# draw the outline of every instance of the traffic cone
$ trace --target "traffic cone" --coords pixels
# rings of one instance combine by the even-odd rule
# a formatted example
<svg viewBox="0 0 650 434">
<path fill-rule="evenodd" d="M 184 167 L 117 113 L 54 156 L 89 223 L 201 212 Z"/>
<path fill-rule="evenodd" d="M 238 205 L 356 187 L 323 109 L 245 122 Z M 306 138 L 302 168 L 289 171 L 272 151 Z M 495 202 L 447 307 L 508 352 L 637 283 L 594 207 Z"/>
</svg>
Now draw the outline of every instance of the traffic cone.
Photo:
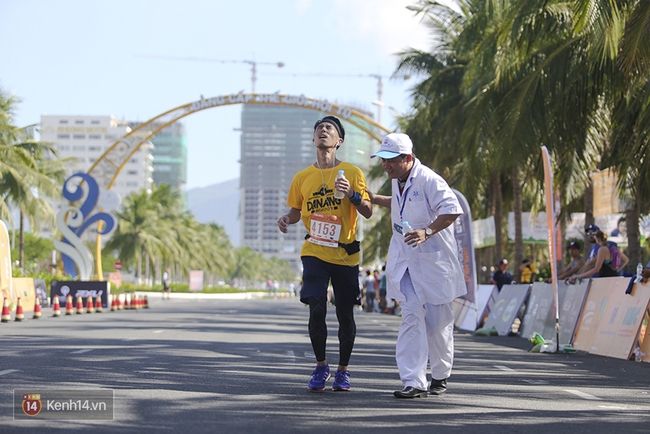
<svg viewBox="0 0 650 434">
<path fill-rule="evenodd" d="M 1 322 L 6 323 L 4 322 L 9 322 L 11 321 L 11 317 L 8 300 L 6 297 L 4 299 L 1 317 Z"/>
<path fill-rule="evenodd" d="M 58 317 L 61 315 L 60 304 L 58 295 L 53 297 L 53 317 Z"/>
<path fill-rule="evenodd" d="M 23 321 L 24 319 L 24 313 L 21 301 L 21 300 L 20 296 L 17 300 L 17 305 L 16 312 L 15 316 L 14 321 Z"/>
<path fill-rule="evenodd" d="M 73 307 L 72 296 L 69 294 L 68 293 L 66 300 L 66 315 L 72 315 L 73 311 Z"/>
<path fill-rule="evenodd" d="M 143 308 L 148 309 L 149 307 L 148 300 L 148 296 L 146 295 L 144 295 L 144 301 L 143 299 L 144 304 Z"/>
<path fill-rule="evenodd" d="M 123 310 L 122 298 L 123 294 L 117 294 L 116 297 L 116 304 L 117 310 Z"/>
<path fill-rule="evenodd" d="M 83 314 L 83 307 L 84 309 L 83 302 L 81 295 L 77 296 L 76 305 L 76 314 Z"/>
<path fill-rule="evenodd" d="M 124 305 L 124 309 L 127 310 L 131 308 L 131 295 L 130 293 L 126 293 L 125 296 Z"/>
<path fill-rule="evenodd" d="M 93 301 L 92 296 L 89 295 L 87 298 L 86 305 L 86 313 L 93 313 L 95 312 L 94 305 Z"/>
<path fill-rule="evenodd" d="M 97 313 L 101 313 L 103 309 L 103 304 L 101 298 L 101 296 L 97 296 L 95 302 L 95 312 Z"/>
<path fill-rule="evenodd" d="M 114 311 L 117 310 L 117 306 L 116 297 L 114 294 L 110 296 L 111 298 L 110 311 Z"/>
<path fill-rule="evenodd" d="M 34 308 L 33 319 L 37 319 L 41 318 L 42 315 L 40 301 L 39 297 L 36 297 L 35 300 L 35 304 Z"/>
</svg>

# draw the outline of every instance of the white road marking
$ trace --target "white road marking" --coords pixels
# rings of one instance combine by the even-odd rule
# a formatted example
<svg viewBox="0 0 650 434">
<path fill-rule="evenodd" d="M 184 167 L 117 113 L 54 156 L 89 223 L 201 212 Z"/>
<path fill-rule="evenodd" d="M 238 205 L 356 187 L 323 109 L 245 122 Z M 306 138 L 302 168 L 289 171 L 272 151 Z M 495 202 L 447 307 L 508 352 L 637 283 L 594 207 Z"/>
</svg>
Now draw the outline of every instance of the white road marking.
<svg viewBox="0 0 650 434">
<path fill-rule="evenodd" d="M 166 331 L 164 330 L 156 330 L 152 331 L 152 333 L 162 333 Z"/>
<path fill-rule="evenodd" d="M 599 398 L 590 394 L 576 390 L 569 389 L 565 389 L 565 392 L 567 392 L 575 395 L 584 399 L 593 400 L 601 400 L 601 398 Z"/>
<path fill-rule="evenodd" d="M 80 350 L 74 351 L 69 354 L 81 354 L 89 352 L 95 350 L 93 349 L 82 349 Z"/>
<path fill-rule="evenodd" d="M 542 385 L 549 384 L 549 382 L 544 380 L 535 380 L 525 379 L 521 381 L 534 385 Z"/>
<path fill-rule="evenodd" d="M 500 370 L 508 372 L 516 372 L 515 370 L 506 366 L 500 365 L 494 365 L 494 367 Z"/>
<path fill-rule="evenodd" d="M 0 375 L 10 374 L 15 372 L 19 372 L 19 370 L 13 369 L 6 369 L 8 370 L 0 371 Z"/>
</svg>

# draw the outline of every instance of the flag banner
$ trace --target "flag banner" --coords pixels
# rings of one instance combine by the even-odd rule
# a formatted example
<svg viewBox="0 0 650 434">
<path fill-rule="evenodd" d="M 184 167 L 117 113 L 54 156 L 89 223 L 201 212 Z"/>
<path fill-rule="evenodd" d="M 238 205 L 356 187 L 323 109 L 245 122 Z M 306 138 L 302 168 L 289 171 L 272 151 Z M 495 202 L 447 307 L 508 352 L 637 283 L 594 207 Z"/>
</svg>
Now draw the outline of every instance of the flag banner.
<svg viewBox="0 0 650 434">
<path fill-rule="evenodd" d="M 476 304 L 477 281 L 473 239 L 472 234 L 472 226 L 471 211 L 468 203 L 465 197 L 458 190 L 453 190 L 457 197 L 463 210 L 464 214 L 457 218 L 454 224 L 454 232 L 458 247 L 458 256 L 462 267 L 467 290 L 467 294 L 461 298 Z"/>
<path fill-rule="evenodd" d="M 557 220 L 555 210 L 556 198 L 554 194 L 554 189 L 553 174 L 550 155 L 546 147 L 542 146 L 542 152 L 544 172 L 544 181 L 546 209 L 548 238 L 549 256 L 549 260 L 551 267 L 551 275 L 554 299 L 556 341 L 559 339 L 559 301 L 557 275 L 557 262 L 561 257 L 557 252 L 556 224 Z"/>
</svg>

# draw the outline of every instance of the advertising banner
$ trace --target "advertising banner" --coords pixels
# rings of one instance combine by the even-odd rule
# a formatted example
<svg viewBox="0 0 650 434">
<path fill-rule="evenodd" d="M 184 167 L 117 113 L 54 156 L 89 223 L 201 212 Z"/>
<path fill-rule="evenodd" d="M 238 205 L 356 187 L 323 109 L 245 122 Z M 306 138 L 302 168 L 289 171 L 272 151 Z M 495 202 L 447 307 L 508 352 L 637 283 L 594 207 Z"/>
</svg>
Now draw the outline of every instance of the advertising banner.
<svg viewBox="0 0 650 434">
<path fill-rule="evenodd" d="M 561 309 L 560 314 L 560 344 L 573 344 L 573 339 L 586 298 L 588 290 L 590 284 L 590 280 L 584 280 L 580 283 L 569 285 L 563 282 L 558 283 L 559 288 Z M 561 294 L 565 294 L 563 300 Z"/>
<path fill-rule="evenodd" d="M 110 283 L 106 281 L 51 281 L 51 287 L 50 296 L 53 301 L 53 297 L 58 296 L 60 304 L 64 306 L 66 302 L 66 298 L 69 293 L 72 297 L 74 302 L 78 296 L 81 296 L 85 307 L 86 301 L 88 296 L 92 296 L 94 302 L 97 296 L 101 297 L 103 308 L 107 308 L 111 305 L 109 304 L 110 288 Z"/>
<path fill-rule="evenodd" d="M 506 336 L 510 334 L 514 321 L 519 315 L 522 306 L 526 300 L 529 294 L 531 285 L 527 284 L 515 284 L 511 285 L 504 285 L 496 300 L 492 310 L 491 310 L 485 323 L 484 328 L 495 328 L 500 336 Z"/>
<path fill-rule="evenodd" d="M 619 279 L 617 278 L 597 278 L 590 281 L 588 294 L 574 338 L 573 346 L 578 349 L 589 352 L 593 342 L 597 334 L 599 324 L 603 316 L 603 313 L 608 302 L 608 298 L 613 289 L 609 279 Z"/>
<path fill-rule="evenodd" d="M 553 288 L 551 284 L 540 282 L 534 282 L 532 288 L 531 293 L 526 304 L 526 312 L 522 322 L 521 337 L 528 339 L 535 333 L 538 333 L 548 340 L 556 340 L 555 321 L 554 298 Z M 562 303 L 568 287 L 564 284 L 558 288 L 559 292 L 560 303 Z M 559 343 L 567 343 L 562 341 Z"/>
<path fill-rule="evenodd" d="M 35 293 L 34 278 L 21 277 L 23 278 L 13 278 L 14 295 L 15 297 L 13 301 L 15 303 L 17 303 L 17 299 L 20 298 L 22 307 L 24 312 L 33 312 L 35 303 Z"/>
<path fill-rule="evenodd" d="M 487 217 L 489 218 L 477 220 L 472 222 L 474 245 L 476 249 L 480 248 L 492 246 L 496 245 L 496 233 L 494 216 Z"/>
<path fill-rule="evenodd" d="M 189 291 L 203 291 L 203 270 L 189 270 Z"/>
<path fill-rule="evenodd" d="M 630 295 L 625 293 L 630 278 L 617 277 L 601 278 L 610 281 L 611 291 L 601 319 L 597 333 L 589 351 L 589 353 L 627 360 L 632 352 L 637 339 L 642 322 L 650 301 L 650 287 L 637 284 Z"/>
</svg>

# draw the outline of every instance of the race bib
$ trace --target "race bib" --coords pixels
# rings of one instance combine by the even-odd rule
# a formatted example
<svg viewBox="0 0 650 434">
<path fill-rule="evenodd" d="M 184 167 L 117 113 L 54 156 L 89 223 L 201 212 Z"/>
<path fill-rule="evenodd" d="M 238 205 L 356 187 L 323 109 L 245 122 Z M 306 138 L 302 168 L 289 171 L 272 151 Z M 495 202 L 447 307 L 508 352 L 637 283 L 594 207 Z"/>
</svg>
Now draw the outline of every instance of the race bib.
<svg viewBox="0 0 650 434">
<path fill-rule="evenodd" d="M 310 219 L 310 236 L 308 239 L 309 242 L 323 246 L 336 248 L 339 246 L 339 242 L 342 226 L 340 218 L 336 216 L 317 213 L 312 213 Z"/>
</svg>

